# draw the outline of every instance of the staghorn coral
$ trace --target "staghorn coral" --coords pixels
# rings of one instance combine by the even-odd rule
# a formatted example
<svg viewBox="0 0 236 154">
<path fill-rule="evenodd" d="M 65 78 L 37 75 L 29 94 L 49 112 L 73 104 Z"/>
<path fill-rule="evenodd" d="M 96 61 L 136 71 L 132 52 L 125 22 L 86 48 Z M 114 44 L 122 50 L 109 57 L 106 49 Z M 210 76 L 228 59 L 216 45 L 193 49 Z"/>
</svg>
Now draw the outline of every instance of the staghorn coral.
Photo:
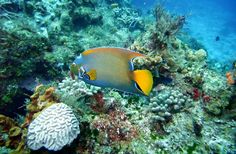
<svg viewBox="0 0 236 154">
<path fill-rule="evenodd" d="M 138 12 L 133 9 L 126 7 L 115 7 L 114 9 L 113 7 L 113 12 L 114 16 L 120 24 L 130 29 L 142 29 L 143 27 L 143 23 L 142 19 L 139 14 Z"/>
<path fill-rule="evenodd" d="M 57 103 L 47 108 L 41 112 L 39 116 L 31 122 L 28 129 L 27 138 L 27 144 L 30 149 L 37 150 L 43 147 L 47 148 L 48 150 L 52 150 L 56 151 L 60 150 L 66 145 L 70 144 L 77 136 L 80 132 L 79 127 L 79 122 L 73 113 L 72 109 L 68 106 L 62 103 Z"/>
</svg>

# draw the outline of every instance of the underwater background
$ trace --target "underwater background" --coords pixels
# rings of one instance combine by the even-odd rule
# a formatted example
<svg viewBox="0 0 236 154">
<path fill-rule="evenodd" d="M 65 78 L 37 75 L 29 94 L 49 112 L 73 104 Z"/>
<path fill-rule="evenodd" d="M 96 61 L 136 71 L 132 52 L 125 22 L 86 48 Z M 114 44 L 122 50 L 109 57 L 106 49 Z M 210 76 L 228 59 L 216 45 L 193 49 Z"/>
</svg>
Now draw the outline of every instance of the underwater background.
<svg viewBox="0 0 236 154">
<path fill-rule="evenodd" d="M 204 1 L 206 0 L 193 1 L 185 0 L 173 1 L 167 0 L 169 1 L 163 1 L 163 3 L 168 10 L 173 13 L 185 15 L 188 17 L 187 23 L 184 27 L 184 31 L 196 39 L 207 49 L 208 53 L 208 59 L 217 63 L 222 63 L 215 66 L 217 66 L 225 64 L 231 63 L 235 60 L 236 52 L 236 47 L 234 43 L 236 39 L 235 37 L 236 29 L 236 21 L 235 17 L 236 9 L 236 2 L 232 0 L 226 0 Z M 153 7 L 157 1 L 153 0 L 148 1 L 139 0 L 131 2 L 135 5 L 135 7 L 146 10 Z M 221 41 L 215 41 L 215 40 L 218 35 Z"/>
<path fill-rule="evenodd" d="M 105 154 L 124 153 L 137 154 L 172 153 L 208 153 L 231 154 L 236 153 L 236 20 L 236 0 L 200 0 L 196 1 L 184 0 L 173 1 L 169 0 L 28 0 L 0 0 L 0 150 L 0 154 L 17 153 L 25 154 L 30 153 L 98 153 Z M 80 80 L 81 66 L 73 67 L 76 57 L 88 50 L 94 52 L 98 47 L 102 47 L 109 53 L 112 47 L 122 50 L 126 49 L 145 55 L 140 57 L 133 57 L 128 63 L 125 56 L 121 57 L 121 62 L 125 62 L 133 67 L 130 72 L 137 70 L 149 70 L 153 78 L 152 90 L 148 96 L 133 94 L 128 91 L 124 92 L 118 89 L 99 87 Z M 149 84 L 143 76 L 140 82 L 134 78 L 135 85 L 125 85 L 142 91 Z M 96 73 L 84 70 L 89 80 L 96 80 Z M 106 67 L 106 71 L 113 75 L 117 73 L 113 69 L 118 66 Z M 128 74 L 117 74 L 120 80 Z M 116 84 L 114 80 L 106 79 L 110 84 Z M 91 61 L 96 61 L 96 56 Z M 105 64 L 108 59 L 104 59 Z"/>
</svg>

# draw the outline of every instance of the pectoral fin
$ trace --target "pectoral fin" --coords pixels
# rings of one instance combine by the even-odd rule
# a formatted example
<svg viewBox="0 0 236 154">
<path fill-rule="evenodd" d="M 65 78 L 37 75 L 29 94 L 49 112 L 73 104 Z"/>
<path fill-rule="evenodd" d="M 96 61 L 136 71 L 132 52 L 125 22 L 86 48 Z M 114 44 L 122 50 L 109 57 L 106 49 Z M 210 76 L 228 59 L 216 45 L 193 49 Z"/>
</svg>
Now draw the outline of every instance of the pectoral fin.
<svg viewBox="0 0 236 154">
<path fill-rule="evenodd" d="M 97 74 L 95 69 L 91 69 L 90 71 L 86 73 L 89 77 L 90 80 L 96 80 L 97 76 Z"/>
</svg>

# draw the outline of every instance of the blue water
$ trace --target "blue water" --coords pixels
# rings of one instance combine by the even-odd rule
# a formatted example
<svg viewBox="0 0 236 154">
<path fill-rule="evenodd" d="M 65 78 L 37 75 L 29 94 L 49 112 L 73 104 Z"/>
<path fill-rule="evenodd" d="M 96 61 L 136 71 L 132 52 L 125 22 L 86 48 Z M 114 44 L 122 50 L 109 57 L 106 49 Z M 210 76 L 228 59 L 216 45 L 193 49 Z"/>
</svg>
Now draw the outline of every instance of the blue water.
<svg viewBox="0 0 236 154">
<path fill-rule="evenodd" d="M 167 1 L 162 1 L 168 11 L 172 13 L 186 15 L 187 17 L 187 23 L 184 28 L 191 36 L 197 39 L 200 43 L 204 45 L 208 52 L 209 57 L 208 57 L 210 61 L 216 61 L 222 64 L 231 64 L 236 58 L 236 1 L 234 0 L 180 0 L 176 1 L 170 0 L 165 0 Z M 156 0 L 133 0 L 133 5 L 141 9 L 145 12 L 145 10 L 151 9 L 160 1 Z M 220 39 L 219 42 L 215 40 L 218 35 Z"/>
</svg>

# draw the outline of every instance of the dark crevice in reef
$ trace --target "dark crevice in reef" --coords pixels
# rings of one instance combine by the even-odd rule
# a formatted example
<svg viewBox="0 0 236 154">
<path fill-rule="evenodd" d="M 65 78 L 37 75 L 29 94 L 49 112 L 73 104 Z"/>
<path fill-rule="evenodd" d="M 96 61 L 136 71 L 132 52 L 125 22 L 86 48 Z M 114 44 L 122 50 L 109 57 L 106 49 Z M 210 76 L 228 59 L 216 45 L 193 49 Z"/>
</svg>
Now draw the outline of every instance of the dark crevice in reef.
<svg viewBox="0 0 236 154">
<path fill-rule="evenodd" d="M 18 114 L 19 115 L 26 115 L 25 105 L 25 101 L 28 97 L 28 100 L 31 94 L 32 96 L 33 92 L 24 88 L 20 88 L 17 90 L 17 94 L 12 98 L 12 102 L 11 103 L 7 103 L 1 106 L 0 107 L 0 114 L 2 114 L 8 116 L 12 118 L 16 118 Z"/>
</svg>

